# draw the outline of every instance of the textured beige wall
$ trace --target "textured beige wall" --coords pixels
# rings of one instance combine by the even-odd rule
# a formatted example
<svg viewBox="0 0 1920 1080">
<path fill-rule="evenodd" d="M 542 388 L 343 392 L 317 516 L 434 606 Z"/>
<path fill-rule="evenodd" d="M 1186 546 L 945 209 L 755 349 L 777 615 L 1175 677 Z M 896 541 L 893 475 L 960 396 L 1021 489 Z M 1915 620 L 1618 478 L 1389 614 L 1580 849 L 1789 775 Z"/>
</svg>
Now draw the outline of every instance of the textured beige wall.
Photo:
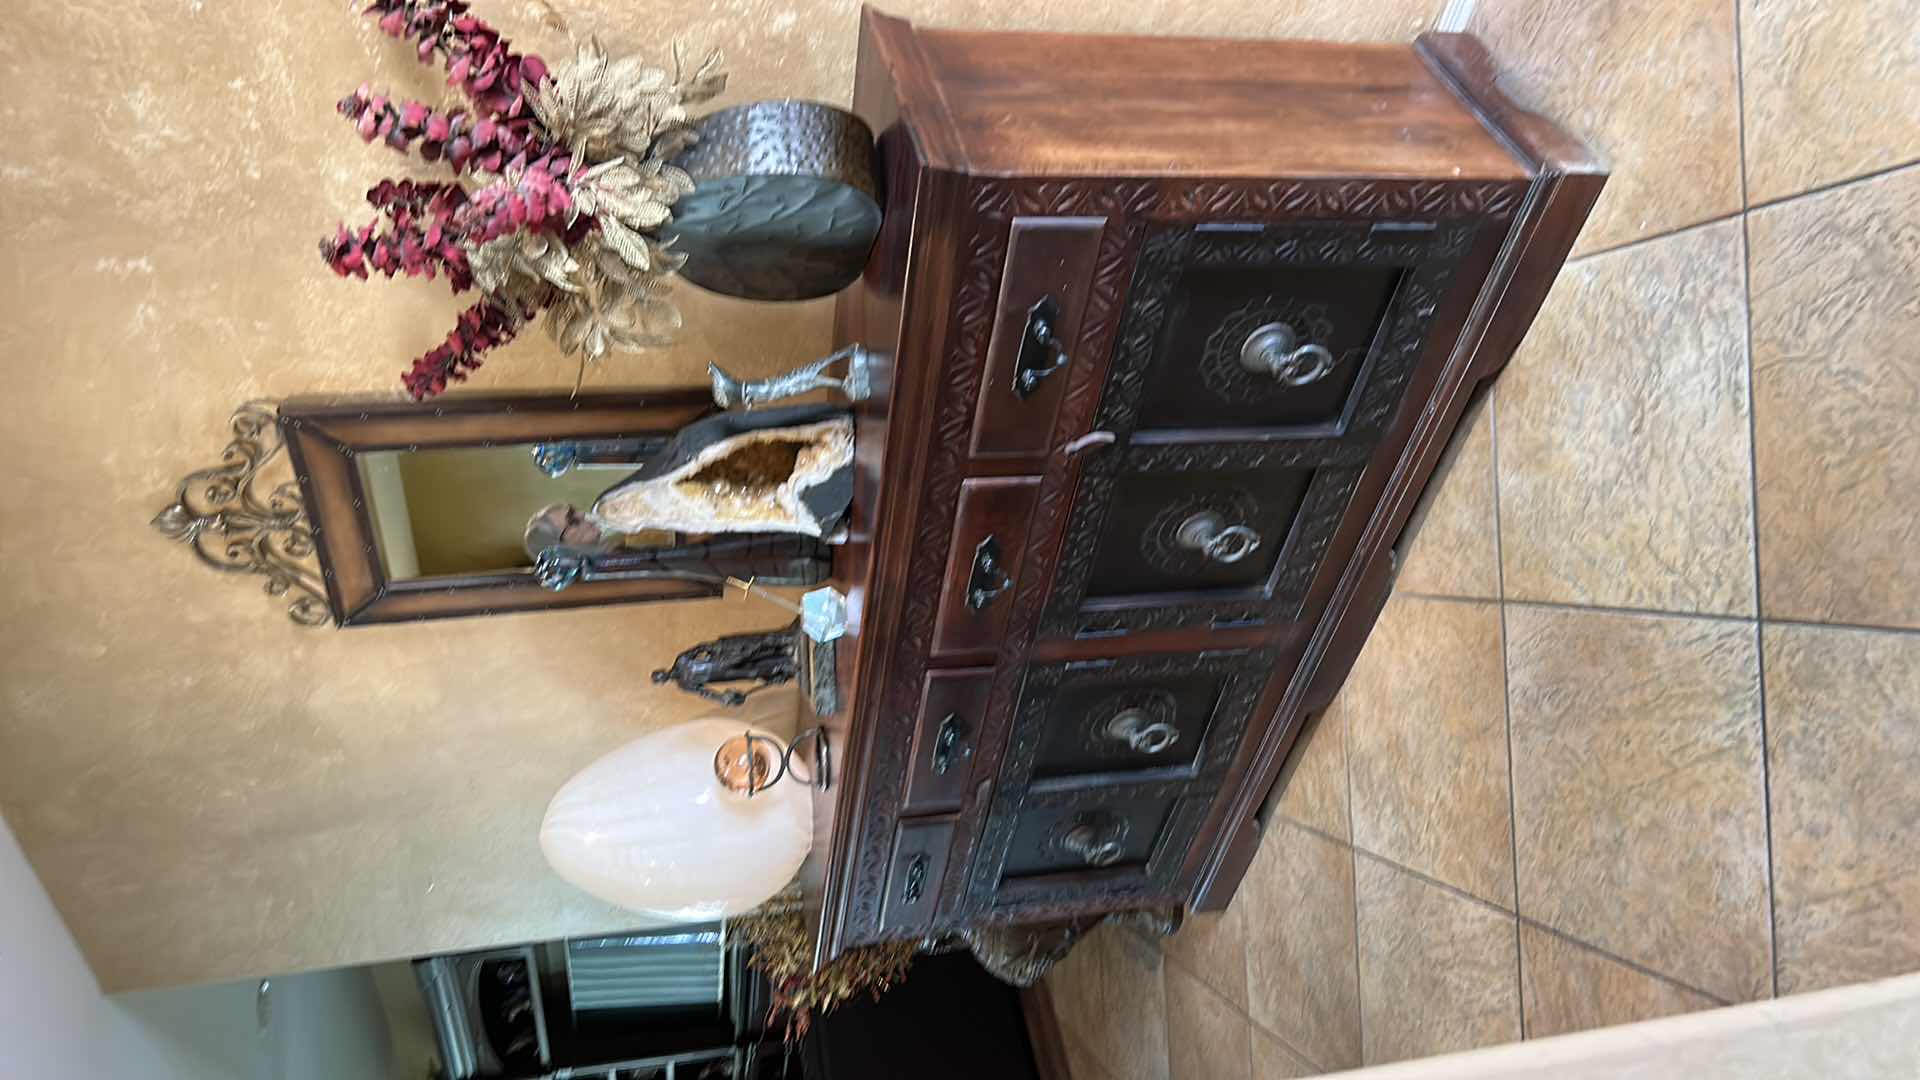
<svg viewBox="0 0 1920 1080">
<path fill-rule="evenodd" d="M 331 104 L 361 81 L 435 101 L 443 88 L 397 44 L 334 0 L 20 0 L 1 29 L 0 350 L 12 412 L 0 437 L 7 468 L 0 485 L 0 806 L 107 989 L 221 979 L 617 927 L 628 920 L 560 883 L 540 861 L 534 831 L 547 798 L 572 771 L 648 727 L 694 712 L 681 698 L 647 685 L 646 670 L 696 638 L 778 623 L 765 606 L 717 602 L 334 632 L 294 629 L 253 582 L 214 576 L 146 527 L 184 471 L 213 463 L 229 408 L 247 398 L 322 391 L 391 391 L 410 357 L 439 341 L 459 305 L 438 283 L 341 282 L 317 261 L 315 243 L 379 176 L 407 171 L 398 154 L 360 145 Z M 854 0 L 553 1 L 558 9 L 617 49 L 663 52 L 671 39 L 724 47 L 735 78 L 726 102 L 783 95 L 846 99 L 858 17 Z M 895 7 L 929 24 L 1408 40 L 1440 3 L 1246 0 L 928 0 Z M 596 386 L 688 381 L 710 355 L 756 371 L 818 353 L 828 344 L 828 305 L 755 306 L 686 296 L 684 347 L 650 358 L 619 358 L 588 378 Z M 574 371 L 536 335 L 490 359 L 478 387 L 567 387 Z M 528 0 L 481 0 L 480 11 L 524 45 L 555 57 L 562 43 Z"/>
</svg>

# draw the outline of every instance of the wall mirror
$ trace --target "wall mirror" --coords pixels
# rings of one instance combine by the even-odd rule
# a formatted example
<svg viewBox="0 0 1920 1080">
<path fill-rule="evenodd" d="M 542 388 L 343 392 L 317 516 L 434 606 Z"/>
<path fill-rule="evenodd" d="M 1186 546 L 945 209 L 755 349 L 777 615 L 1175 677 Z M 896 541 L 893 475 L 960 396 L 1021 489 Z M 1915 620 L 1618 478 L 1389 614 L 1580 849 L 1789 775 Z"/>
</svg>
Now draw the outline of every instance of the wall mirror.
<svg viewBox="0 0 1920 1080">
<path fill-rule="evenodd" d="M 763 584 L 807 585 L 825 577 L 826 553 L 819 541 L 800 536 L 737 534 L 710 537 L 658 530 L 603 534 L 577 513 L 660 451 L 680 428 L 714 411 L 706 391 L 688 388 L 608 394 L 449 397 L 429 404 L 348 398 L 298 397 L 279 406 L 277 424 L 291 460 L 333 623 L 346 626 L 618 603 L 720 596 L 729 578 L 757 578 Z"/>
</svg>

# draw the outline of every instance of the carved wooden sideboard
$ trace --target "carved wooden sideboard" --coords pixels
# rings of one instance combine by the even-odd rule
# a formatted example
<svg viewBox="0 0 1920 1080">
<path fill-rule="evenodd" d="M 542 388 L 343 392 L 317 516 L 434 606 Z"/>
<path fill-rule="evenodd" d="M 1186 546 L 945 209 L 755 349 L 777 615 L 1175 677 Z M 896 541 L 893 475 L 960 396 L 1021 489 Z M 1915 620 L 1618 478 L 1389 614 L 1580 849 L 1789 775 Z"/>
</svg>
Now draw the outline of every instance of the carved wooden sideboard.
<svg viewBox="0 0 1920 1080">
<path fill-rule="evenodd" d="M 835 578 L 849 596 L 853 630 L 838 648 L 843 707 L 825 722 L 838 757 L 834 788 L 817 796 L 816 851 L 802 880 L 820 915 L 820 958 L 873 941 L 1146 907 L 1223 908 L 1257 847 L 1261 812 L 1303 722 L 1332 699 L 1385 599 L 1404 526 L 1475 388 L 1498 373 L 1527 329 L 1606 178 L 1581 144 L 1500 94 L 1486 52 L 1470 37 L 1430 34 L 1407 46 L 934 31 L 868 11 L 862 25 L 855 109 L 880 135 L 888 214 L 865 278 L 837 302 L 837 336 L 873 352 L 876 393 L 857 407 L 859 462 L 851 540 L 835 554 Z"/>
</svg>

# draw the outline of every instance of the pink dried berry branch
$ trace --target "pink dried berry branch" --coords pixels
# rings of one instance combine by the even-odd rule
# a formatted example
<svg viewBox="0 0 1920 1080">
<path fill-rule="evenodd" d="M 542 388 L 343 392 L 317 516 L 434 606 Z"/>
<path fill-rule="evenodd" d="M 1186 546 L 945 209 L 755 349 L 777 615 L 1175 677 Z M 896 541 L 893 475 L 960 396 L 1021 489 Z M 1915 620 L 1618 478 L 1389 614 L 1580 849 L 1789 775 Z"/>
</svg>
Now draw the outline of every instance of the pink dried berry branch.
<svg viewBox="0 0 1920 1080">
<path fill-rule="evenodd" d="M 396 273 L 431 279 L 444 272 L 450 288 L 457 293 L 472 287 L 471 273 L 464 254 L 456 246 L 450 253 L 429 247 L 424 232 L 416 227 L 390 226 L 381 229 L 377 223 L 368 223 L 355 231 L 340 225 L 334 237 L 320 242 L 323 260 L 339 275 L 367 278 L 370 270 L 392 278 Z"/>
<path fill-rule="evenodd" d="M 410 369 L 402 374 L 402 381 L 410 395 L 417 401 L 444 392 L 449 381 L 463 381 L 469 372 L 481 366 L 480 355 L 511 341 L 517 332 L 521 320 L 492 300 L 482 300 L 462 312 L 444 342 L 416 359 Z"/>
<path fill-rule="evenodd" d="M 562 181 L 543 167 L 509 168 L 504 178 L 475 192 L 454 217 L 453 226 L 473 244 L 481 244 L 524 230 L 562 230 L 573 204 L 572 197 Z"/>
<path fill-rule="evenodd" d="M 466 206 L 466 194 L 456 186 L 385 180 L 367 193 L 368 201 L 383 213 L 387 227 L 372 221 L 354 232 L 340 225 L 334 236 L 320 243 L 322 257 L 337 275 L 366 278 L 372 270 L 390 278 L 397 273 L 431 279 L 443 271 L 453 292 L 463 291 L 472 286 L 472 276 L 458 230 L 452 226 L 457 212 Z"/>
<path fill-rule="evenodd" d="M 466 0 L 370 0 L 362 13 L 378 17 L 378 26 L 391 36 L 413 40 L 419 60 L 430 63 L 436 51 L 445 58 L 449 83 L 459 85 L 482 113 L 495 120 L 525 116 L 528 112 L 526 90 L 537 87 L 547 73 L 547 66 L 538 56 L 513 53 L 507 40 L 485 22 L 469 14 Z"/>
<path fill-rule="evenodd" d="M 418 101 L 394 101 L 364 85 L 340 100 L 337 107 L 367 143 L 378 140 L 403 153 L 416 149 L 426 162 L 445 160 L 457 174 L 469 168 L 500 173 L 512 160 L 522 157 L 543 161 L 563 156 L 570 165 L 570 154 L 544 143 L 531 115 L 500 121 L 459 109 L 438 111 Z"/>
</svg>

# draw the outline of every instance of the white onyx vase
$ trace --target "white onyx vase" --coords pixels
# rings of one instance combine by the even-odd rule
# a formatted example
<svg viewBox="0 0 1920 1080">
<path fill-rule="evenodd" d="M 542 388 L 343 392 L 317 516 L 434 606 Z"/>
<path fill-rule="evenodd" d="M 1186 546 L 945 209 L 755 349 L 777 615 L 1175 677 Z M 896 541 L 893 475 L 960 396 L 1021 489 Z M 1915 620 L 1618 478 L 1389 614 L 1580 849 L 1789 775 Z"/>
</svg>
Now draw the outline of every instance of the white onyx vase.
<svg viewBox="0 0 1920 1080">
<path fill-rule="evenodd" d="M 749 797 L 725 789 L 714 775 L 714 757 L 721 744 L 746 732 L 775 737 L 738 719 L 706 718 L 654 731 L 598 759 L 566 783 L 549 803 L 539 836 L 544 857 L 561 877 L 591 895 L 630 910 L 672 922 L 713 920 L 750 910 L 779 892 L 794 876 L 811 847 L 811 787 L 791 777 Z"/>
</svg>

